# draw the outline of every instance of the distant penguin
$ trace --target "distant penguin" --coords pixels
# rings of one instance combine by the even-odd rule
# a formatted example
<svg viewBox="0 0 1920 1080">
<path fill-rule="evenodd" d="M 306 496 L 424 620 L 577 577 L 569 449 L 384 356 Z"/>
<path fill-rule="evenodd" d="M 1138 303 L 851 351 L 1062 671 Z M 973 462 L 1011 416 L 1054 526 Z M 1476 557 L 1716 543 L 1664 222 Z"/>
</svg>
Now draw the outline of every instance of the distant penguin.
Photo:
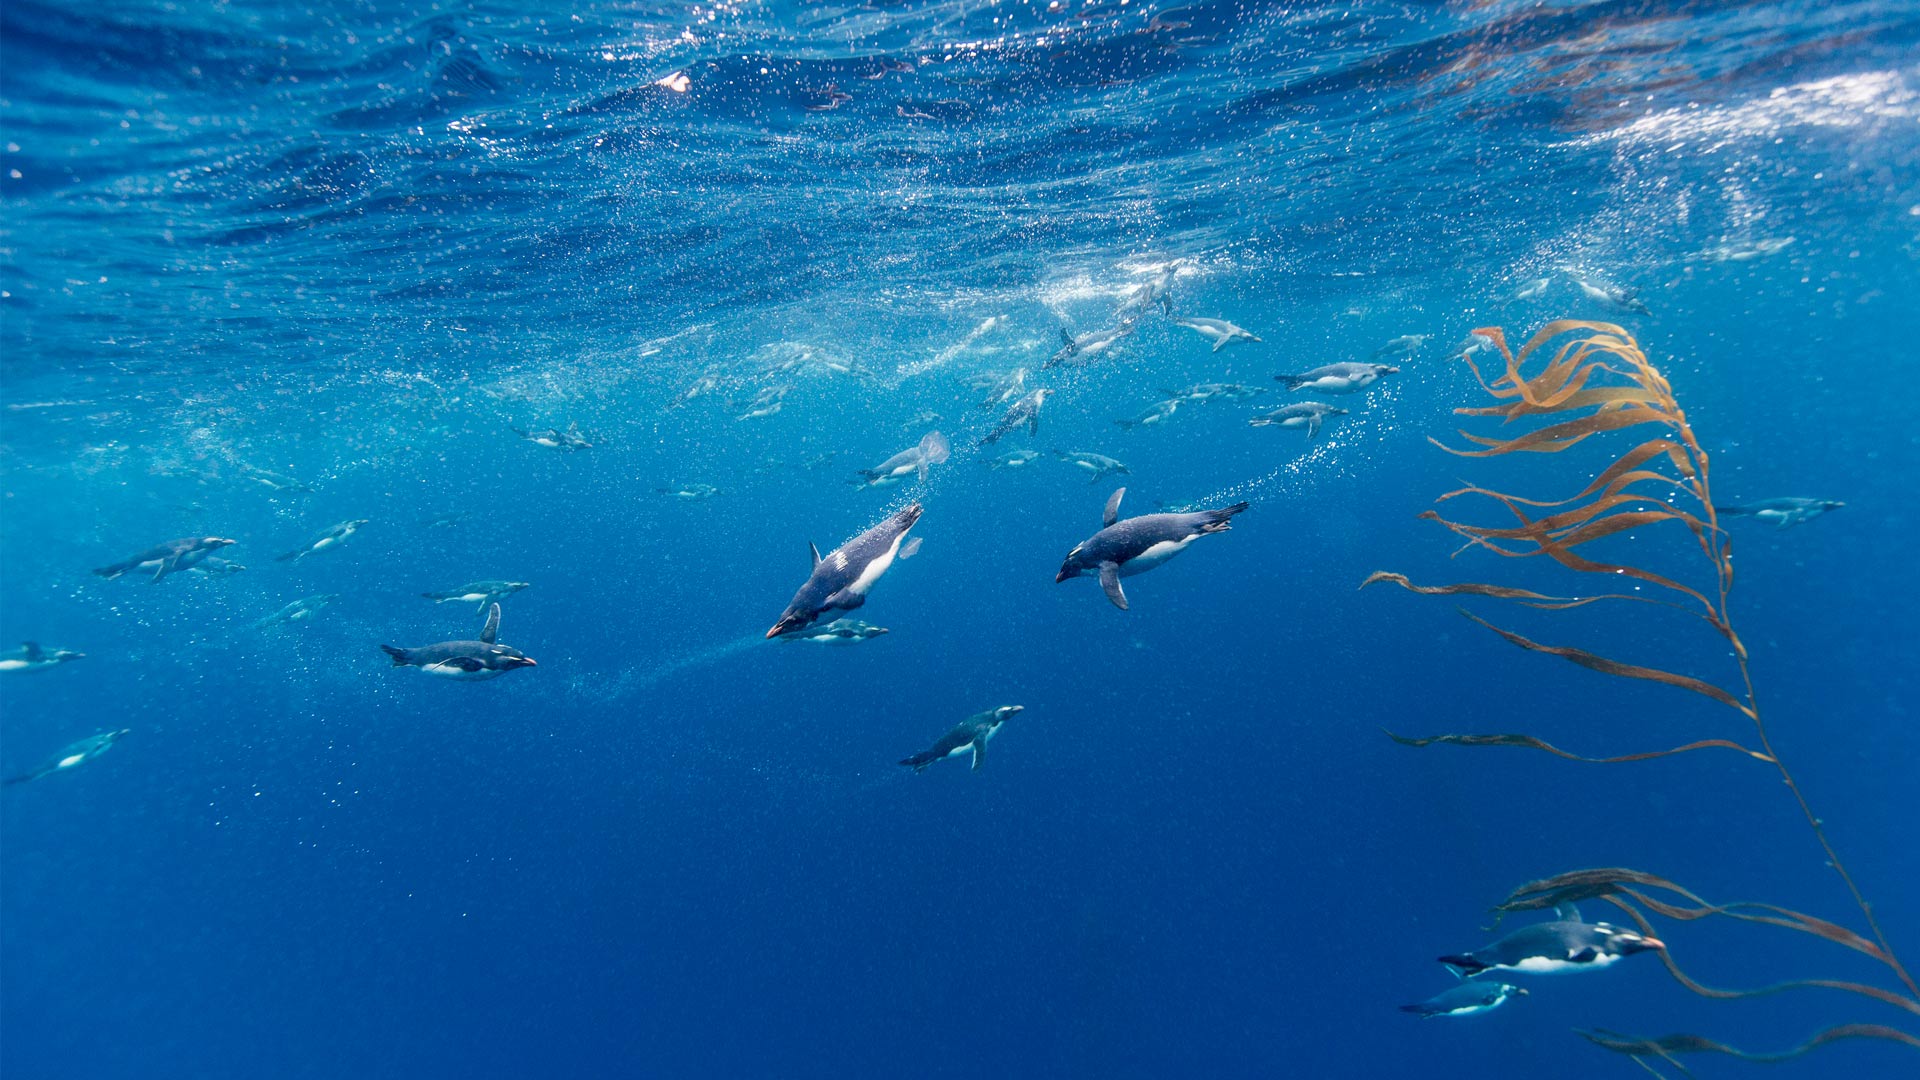
<svg viewBox="0 0 1920 1080">
<path fill-rule="evenodd" d="M 117 578 L 131 571 L 152 572 L 149 582 L 157 582 L 169 574 L 192 569 L 214 552 L 237 541 L 215 536 L 173 540 L 115 564 L 93 570 L 95 574 L 110 579 Z"/>
<path fill-rule="evenodd" d="M 531 585 L 525 582 L 487 580 L 470 583 L 448 591 L 422 593 L 421 596 L 439 603 L 454 602 L 477 604 L 477 613 L 484 615 L 488 613 L 490 606 Z"/>
<path fill-rule="evenodd" d="M 1327 417 L 1348 415 L 1348 411 L 1318 402 L 1309 401 L 1289 405 L 1248 421 L 1250 427 L 1279 426 L 1290 428 L 1305 428 L 1309 439 L 1316 437 Z"/>
<path fill-rule="evenodd" d="M 1055 451 L 1055 456 L 1066 463 L 1089 473 L 1089 484 L 1096 483 L 1101 479 L 1110 475 L 1130 475 L 1130 470 L 1125 464 L 1114 458 L 1098 453 L 1077 451 L 1069 452 Z"/>
<path fill-rule="evenodd" d="M 1724 516 L 1752 516 L 1775 525 L 1776 529 L 1784 530 L 1804 523 L 1814 518 L 1845 506 L 1845 502 L 1807 498 L 1788 497 L 1762 500 L 1742 505 L 1715 505 L 1715 513 Z"/>
<path fill-rule="evenodd" d="M 1519 286 L 1505 298 L 1505 303 L 1511 303 L 1536 299 L 1543 295 L 1550 287 L 1552 279 L 1548 277 L 1541 277 L 1527 281 Z"/>
<path fill-rule="evenodd" d="M 517 668 L 537 666 L 536 661 L 514 648 L 497 644 L 501 607 L 496 603 L 490 606 L 488 617 L 478 641 L 464 640 L 448 641 L 413 649 L 399 648 L 384 644 L 380 646 L 390 657 L 394 666 L 414 666 L 431 675 L 465 681 L 478 681 L 494 678 Z"/>
<path fill-rule="evenodd" d="M 1376 358 L 1397 355 L 1413 355 L 1431 336 L 1415 333 L 1394 338 L 1373 351 L 1372 356 Z"/>
<path fill-rule="evenodd" d="M 16 673 L 42 670 L 85 657 L 85 653 L 63 649 L 43 649 L 37 642 L 27 641 L 18 648 L 0 653 L 0 673 Z"/>
<path fill-rule="evenodd" d="M 1473 952 L 1439 957 L 1440 961 L 1462 977 L 1472 977 L 1488 971 L 1510 971 L 1532 974 L 1559 973 L 1602 969 L 1633 953 L 1666 948 L 1661 941 L 1602 922 L 1591 924 L 1582 921 L 1575 905 L 1563 904 L 1557 908 L 1557 920 L 1527 926 Z"/>
<path fill-rule="evenodd" d="M 1037 434 L 1041 410 L 1045 400 L 1055 391 L 1042 387 L 1015 401 L 995 428 L 980 440 L 979 446 L 991 445 L 1012 431 L 1024 426 L 1030 437 Z"/>
<path fill-rule="evenodd" d="M 1263 340 L 1238 326 L 1225 320 L 1205 318 L 1174 319 L 1175 324 L 1194 330 L 1212 342 L 1212 351 L 1217 352 L 1237 341 L 1259 342 Z"/>
<path fill-rule="evenodd" d="M 1249 508 L 1245 501 L 1220 509 L 1186 513 L 1158 513 L 1119 521 L 1118 510 L 1127 489 L 1118 488 L 1105 504 L 1102 530 L 1073 549 L 1067 556 L 1056 578 L 1057 583 L 1092 571 L 1097 574 L 1103 590 L 1115 607 L 1125 610 L 1130 606 L 1119 581 L 1123 577 L 1137 575 L 1165 563 L 1201 536 L 1229 530 L 1231 518 Z"/>
<path fill-rule="evenodd" d="M 308 622 L 329 604 L 338 598 L 338 594 L 320 594 L 291 602 L 273 613 L 255 622 L 252 627 L 257 630 L 279 626 Z"/>
<path fill-rule="evenodd" d="M 207 576 L 224 576 L 244 571 L 248 568 L 242 564 L 216 556 L 208 555 L 188 569 L 192 573 Z"/>
<path fill-rule="evenodd" d="M 307 545 L 276 557 L 276 561 L 286 562 L 297 561 L 309 555 L 335 548 L 352 536 L 362 527 L 369 523 L 369 519 L 355 519 L 341 522 L 330 527 L 319 537 Z"/>
<path fill-rule="evenodd" d="M 890 632 L 888 628 L 878 626 L 856 619 L 841 618 L 827 624 L 804 627 L 781 634 L 774 640 L 781 641 L 797 641 L 825 645 L 840 646 L 856 644 Z"/>
<path fill-rule="evenodd" d="M 941 432 L 935 431 L 924 436 L 916 446 L 895 454 L 875 468 L 860 470 L 862 480 L 854 482 L 863 489 L 881 487 L 900 483 L 909 476 L 915 476 L 921 484 L 926 481 L 930 466 L 946 463 L 950 456 L 950 444 Z"/>
<path fill-rule="evenodd" d="M 1385 375 L 1400 373 L 1398 367 L 1372 363 L 1346 362 L 1322 366 L 1304 373 L 1274 375 L 1275 379 L 1285 384 L 1288 390 L 1314 390 L 1327 393 L 1348 394 L 1363 390 Z"/>
<path fill-rule="evenodd" d="M 867 594 L 898 557 L 910 557 L 912 550 L 902 551 L 908 532 L 920 518 L 924 509 L 917 501 L 843 544 L 823 558 L 812 544 L 813 562 L 811 574 L 765 637 L 772 639 L 815 622 L 825 611 L 852 610 L 864 605 Z"/>
<path fill-rule="evenodd" d="M 1019 468 L 1029 465 L 1041 456 L 1039 452 L 1030 449 L 1012 451 L 988 460 L 989 466 L 994 469 Z"/>
<path fill-rule="evenodd" d="M 995 708 L 975 715 L 960 723 L 926 750 L 902 759 L 898 764 L 912 768 L 917 774 L 932 764 L 950 757 L 972 754 L 972 770 L 978 771 L 983 763 L 989 742 L 1008 718 L 1024 710 L 1024 706 L 1013 705 Z"/>
<path fill-rule="evenodd" d="M 1449 1017 L 1462 1017 L 1483 1013 L 1498 1007 L 1513 996 L 1524 996 L 1529 993 L 1526 989 L 1502 982 L 1488 981 L 1465 981 L 1423 1002 L 1399 1006 L 1402 1011 L 1418 1014 L 1424 1018 Z"/>
<path fill-rule="evenodd" d="M 719 488 L 713 485 L 704 483 L 689 483 L 657 488 L 656 493 L 669 497 L 689 501 L 699 501 L 711 498 L 719 493 Z"/>
<path fill-rule="evenodd" d="M 1124 323 L 1118 327 L 1090 332 L 1077 337 L 1061 329 L 1063 344 L 1042 366 L 1044 370 L 1071 363 L 1075 365 L 1086 364 L 1111 351 L 1134 332 L 1133 323 Z"/>
<path fill-rule="evenodd" d="M 1637 290 L 1602 281 L 1591 281 L 1575 276 L 1574 281 L 1585 296 L 1605 306 L 1616 310 L 1652 316 L 1651 309 L 1637 296 Z"/>
<path fill-rule="evenodd" d="M 104 753 L 131 730 L 121 729 L 97 734 L 70 744 L 45 764 L 27 773 L 7 778 L 2 783 L 8 786 L 33 781 L 54 773 L 71 769 Z"/>
<path fill-rule="evenodd" d="M 1149 407 L 1142 412 L 1130 418 L 1116 420 L 1115 423 L 1129 432 L 1137 428 L 1159 425 L 1163 423 L 1177 412 L 1181 402 L 1180 397 L 1171 397 Z"/>
<path fill-rule="evenodd" d="M 577 428 L 570 426 L 568 430 L 550 429 L 533 430 L 516 427 L 509 427 L 515 434 L 525 440 L 542 447 L 570 452 L 592 448 L 594 444 L 579 432 Z"/>
<path fill-rule="evenodd" d="M 1005 373 L 988 373 L 977 377 L 970 382 L 971 388 L 986 392 L 977 406 L 983 410 L 1004 404 L 1024 394 L 1026 379 L 1029 373 L 1024 366 Z"/>
<path fill-rule="evenodd" d="M 1267 393 L 1266 388 L 1224 383 L 1203 383 L 1194 385 L 1182 390 L 1170 390 L 1162 391 L 1169 396 L 1186 402 L 1209 403 L 1215 400 L 1241 400 Z"/>
</svg>

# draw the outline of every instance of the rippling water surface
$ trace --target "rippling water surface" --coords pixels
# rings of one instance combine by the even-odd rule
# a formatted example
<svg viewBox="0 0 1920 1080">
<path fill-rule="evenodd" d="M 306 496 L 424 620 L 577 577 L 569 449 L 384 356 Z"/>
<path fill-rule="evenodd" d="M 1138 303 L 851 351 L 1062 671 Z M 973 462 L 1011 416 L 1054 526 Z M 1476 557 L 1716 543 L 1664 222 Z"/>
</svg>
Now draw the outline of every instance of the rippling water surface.
<svg viewBox="0 0 1920 1080">
<path fill-rule="evenodd" d="M 1432 956 L 1481 943 L 1485 909 L 1517 883 L 1571 867 L 1621 865 L 1858 922 L 1776 776 L 1697 756 L 1603 768 L 1507 750 L 1396 747 L 1378 732 L 1528 731 L 1595 755 L 1745 733 L 1703 705 L 1561 669 L 1481 636 L 1442 602 L 1353 590 L 1375 568 L 1449 581 L 1507 572 L 1414 517 L 1476 466 L 1433 450 L 1480 391 L 1454 347 L 1479 325 L 1523 334 L 1557 315 L 1623 323 L 1675 383 L 1729 501 L 1816 495 L 1847 507 L 1792 530 L 1740 519 L 1737 612 L 1778 737 L 1897 945 L 1920 951 L 1912 709 L 1913 315 L 1920 310 L 1920 7 L 1910 3 L 1139 3 L 73 5 L 11 0 L 0 7 L 0 636 L 87 652 L 58 670 L 0 674 L 8 776 L 99 730 L 131 729 L 109 755 L 0 795 L 0 1068 L 24 1076 L 1603 1076 L 1640 1074 L 1567 1030 L 1690 1031 L 1775 1050 L 1831 1024 L 1905 1019 L 1810 991 L 1729 1005 L 1688 995 L 1651 960 L 1557 982 L 1486 1017 L 1423 1023 L 1394 1009 L 1449 985 Z M 856 614 L 891 631 L 847 650 L 760 641 L 808 561 L 915 497 L 925 544 Z M 1249 499 L 1233 530 L 1128 586 L 1124 615 L 1090 582 L 1048 580 L 1120 482 L 1130 509 Z M 473 687 L 392 671 L 377 647 L 470 635 L 473 609 L 417 595 L 492 577 L 533 583 L 505 600 L 502 636 L 540 664 Z M 1716 986 L 1884 975 L 1823 945 L 1706 927 L 1675 948 Z M 1245 422 L 1287 401 L 1272 375 L 1376 356 L 1399 367 L 1317 437 Z M 87 570 L 177 535 L 232 537 L 239 573 L 105 582 Z M 1681 669 L 1724 674 L 1725 647 L 1615 611 L 1583 639 Z M 893 764 L 974 711 L 1024 703 L 979 774 L 950 762 L 917 777 Z M 985 383 L 1018 367 L 1052 390 L 1039 431 L 980 446 L 1005 406 L 981 407 Z M 954 449 L 918 486 L 862 491 L 859 472 L 940 429 Z M 1780 1067 L 1791 1075 L 1901 1075 L 1911 1053 L 1861 1042 Z M 1185 386 L 1257 386 L 1253 400 L 1185 401 L 1163 424 L 1122 425 Z M 1065 336 L 1133 328 L 1096 362 L 1042 371 Z M 1174 318 L 1224 318 L 1260 337 L 1218 350 Z M 337 521 L 369 522 L 340 548 L 277 564 Z M 1539 488 L 1582 468 L 1555 459 L 1506 466 Z M 1087 481 L 1056 453 L 1108 455 L 1128 470 Z M 315 594 L 335 598 L 312 618 L 275 626 L 273 612 Z M 590 445 L 569 453 L 519 436 L 548 430 Z"/>
</svg>

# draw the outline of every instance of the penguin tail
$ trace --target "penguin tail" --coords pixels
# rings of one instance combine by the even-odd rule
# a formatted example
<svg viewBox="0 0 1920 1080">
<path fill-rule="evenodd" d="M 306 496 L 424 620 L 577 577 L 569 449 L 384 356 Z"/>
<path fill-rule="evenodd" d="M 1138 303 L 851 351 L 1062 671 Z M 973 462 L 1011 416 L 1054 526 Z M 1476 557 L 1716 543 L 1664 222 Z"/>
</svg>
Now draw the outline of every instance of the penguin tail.
<svg viewBox="0 0 1920 1080">
<path fill-rule="evenodd" d="M 405 649 L 382 644 L 381 649 L 389 655 L 392 660 L 393 666 L 408 666 L 410 662 L 409 651 Z"/>
<path fill-rule="evenodd" d="M 1734 516 L 1746 514 L 1750 512 L 1746 507 L 1740 506 L 1730 506 L 1715 505 L 1713 508 L 1716 514 L 1721 515 Z M 95 571 L 102 574 L 105 571 Z"/>
<path fill-rule="evenodd" d="M 931 763 L 931 759 L 922 754 L 918 754 L 898 761 L 899 765 L 910 768 L 917 774 L 925 770 Z"/>
<path fill-rule="evenodd" d="M 1469 978 L 1487 969 L 1487 965 L 1469 956 L 1463 955 L 1439 956 L 1438 961 L 1451 969 L 1458 978 Z"/>
<path fill-rule="evenodd" d="M 1296 389 L 1310 380 L 1303 376 L 1297 375 L 1287 375 L 1283 374 L 1274 376 L 1275 380 L 1284 383 L 1289 390 Z"/>
<path fill-rule="evenodd" d="M 1400 1011 L 1421 1015 L 1426 1015 L 1428 1011 L 1425 1005 L 1419 1004 L 1406 1004 L 1398 1007 Z"/>
<path fill-rule="evenodd" d="M 125 574 L 125 567 L 117 565 L 95 569 L 91 572 L 106 579 L 114 579 Z"/>
<path fill-rule="evenodd" d="M 1130 419 L 1121 419 L 1114 422 L 1125 431 L 1130 431 L 1136 426 L 1136 422 Z"/>
<path fill-rule="evenodd" d="M 289 562 L 297 559 L 306 552 L 303 550 L 280 555 L 275 557 L 275 562 Z"/>
</svg>

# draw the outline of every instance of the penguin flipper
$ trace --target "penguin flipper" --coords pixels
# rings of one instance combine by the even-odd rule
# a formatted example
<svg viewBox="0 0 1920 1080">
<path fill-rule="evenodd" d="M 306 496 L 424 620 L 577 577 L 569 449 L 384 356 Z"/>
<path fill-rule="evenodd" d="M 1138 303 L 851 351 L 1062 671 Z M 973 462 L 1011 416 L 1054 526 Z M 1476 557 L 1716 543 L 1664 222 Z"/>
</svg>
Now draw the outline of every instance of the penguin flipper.
<svg viewBox="0 0 1920 1080">
<path fill-rule="evenodd" d="M 822 561 L 822 557 L 815 543 L 809 541 L 809 546 L 812 557 L 812 566 L 817 568 Z"/>
<path fill-rule="evenodd" d="M 149 579 L 149 583 L 156 583 L 177 567 L 179 557 L 175 556 L 161 561 L 153 576 Z"/>
<path fill-rule="evenodd" d="M 1120 583 L 1117 563 L 1105 562 L 1099 566 L 1099 581 L 1110 602 L 1116 607 L 1124 611 L 1129 609 L 1129 604 Z"/>
<path fill-rule="evenodd" d="M 1554 907 L 1558 920 L 1569 922 L 1582 922 L 1581 914 L 1576 904 L 1572 902 L 1561 902 Z"/>
<path fill-rule="evenodd" d="M 481 632 L 480 639 L 484 644 L 496 644 L 501 613 L 499 604 L 496 602 L 491 604 L 488 613 L 487 619 Z"/>
<path fill-rule="evenodd" d="M 987 749 L 987 739 L 983 736 L 977 736 L 972 743 L 972 762 L 971 767 L 973 771 L 979 771 L 983 764 Z"/>
<path fill-rule="evenodd" d="M 1311 439 L 1317 436 L 1320 430 L 1323 421 L 1319 415 L 1315 415 L 1309 418 L 1308 429 L 1308 438 Z"/>
<path fill-rule="evenodd" d="M 1448 967 L 1457 978 L 1465 979 L 1470 978 L 1487 969 L 1488 965 L 1481 962 L 1468 955 L 1463 954 L 1439 957 L 1439 962 Z"/>
<path fill-rule="evenodd" d="M 29 662 L 40 662 L 44 657 L 44 653 L 42 648 L 37 642 L 27 641 L 22 643 L 24 658 Z"/>
<path fill-rule="evenodd" d="M 901 547 L 898 557 L 903 560 L 910 559 L 917 555 L 921 549 L 923 541 L 922 537 L 914 537 L 909 540 Z"/>
<path fill-rule="evenodd" d="M 1117 523 L 1120 504 L 1127 489 L 1123 485 L 1112 494 L 1103 509 L 1103 526 L 1109 527 Z"/>
</svg>

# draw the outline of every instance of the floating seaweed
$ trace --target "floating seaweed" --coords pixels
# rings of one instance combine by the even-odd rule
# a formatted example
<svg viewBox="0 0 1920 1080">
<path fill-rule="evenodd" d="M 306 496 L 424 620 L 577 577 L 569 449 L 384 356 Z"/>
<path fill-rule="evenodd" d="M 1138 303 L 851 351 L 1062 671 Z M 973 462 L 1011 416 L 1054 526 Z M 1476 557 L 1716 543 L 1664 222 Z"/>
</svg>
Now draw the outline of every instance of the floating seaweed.
<svg viewBox="0 0 1920 1080">
<path fill-rule="evenodd" d="M 1430 511 L 1421 514 L 1465 540 L 1455 554 L 1475 550 L 1515 559 L 1544 557 L 1571 571 L 1651 585 L 1652 595 L 1611 592 L 1561 597 L 1490 583 L 1416 584 L 1400 573 L 1375 572 L 1360 587 L 1386 582 L 1419 594 L 1482 597 L 1555 613 L 1616 600 L 1661 606 L 1696 615 L 1729 643 L 1738 672 L 1737 690 L 1691 675 L 1616 660 L 1584 649 L 1538 642 L 1460 609 L 1463 615 L 1519 648 L 1554 656 L 1604 674 L 1673 686 L 1738 711 L 1751 723 L 1758 748 L 1715 737 L 1667 749 L 1600 757 L 1582 756 L 1528 734 L 1448 734 L 1414 737 L 1386 733 L 1404 746 L 1522 747 L 1585 763 L 1626 763 L 1710 748 L 1730 749 L 1776 768 L 1865 921 L 1869 937 L 1815 916 L 1751 901 L 1717 905 L 1662 877 L 1618 868 L 1575 871 L 1523 885 L 1495 909 L 1503 914 L 1599 897 L 1621 908 L 1651 937 L 1649 914 L 1684 921 L 1717 916 L 1807 933 L 1871 957 L 1887 968 L 1906 993 L 1834 979 L 1795 980 L 1750 990 L 1720 990 L 1693 980 L 1663 951 L 1669 972 L 1688 990 L 1715 999 L 1744 998 L 1809 987 L 1863 995 L 1920 1017 L 1920 988 L 1890 948 L 1871 907 L 1834 849 L 1792 773 L 1774 750 L 1756 698 L 1747 652 L 1733 626 L 1728 603 L 1733 580 L 1730 542 L 1719 524 L 1709 487 L 1709 460 L 1668 384 L 1624 328 L 1608 323 L 1566 320 L 1548 323 L 1515 353 L 1500 328 L 1477 329 L 1504 360 L 1505 372 L 1490 381 L 1469 354 L 1460 357 L 1496 404 L 1456 409 L 1458 415 L 1501 418 L 1504 424 L 1544 417 L 1551 422 L 1503 439 L 1459 431 L 1473 449 L 1434 444 L 1461 458 L 1486 458 L 1518 453 L 1560 453 L 1594 439 L 1647 424 L 1665 430 L 1623 451 L 1572 497 L 1542 502 L 1471 484 L 1440 496 L 1440 504 L 1470 499 L 1498 505 L 1514 518 L 1512 526 L 1483 526 Z M 1708 1051 L 1757 1062 L 1786 1061 L 1838 1040 L 1869 1037 L 1920 1049 L 1920 1037 L 1880 1024 L 1849 1024 L 1824 1030 L 1787 1052 L 1749 1053 L 1697 1035 L 1682 1034 L 1646 1039 L 1600 1030 L 1580 1033 L 1596 1045 L 1627 1055 L 1656 1076 L 1655 1060 L 1687 1071 L 1675 1055 Z M 1701 555 L 1703 584 L 1693 585 L 1639 566 L 1601 561 L 1583 549 L 1594 541 L 1657 527 L 1683 528 Z M 1538 355 L 1550 357 L 1536 374 L 1525 370 Z"/>
</svg>

